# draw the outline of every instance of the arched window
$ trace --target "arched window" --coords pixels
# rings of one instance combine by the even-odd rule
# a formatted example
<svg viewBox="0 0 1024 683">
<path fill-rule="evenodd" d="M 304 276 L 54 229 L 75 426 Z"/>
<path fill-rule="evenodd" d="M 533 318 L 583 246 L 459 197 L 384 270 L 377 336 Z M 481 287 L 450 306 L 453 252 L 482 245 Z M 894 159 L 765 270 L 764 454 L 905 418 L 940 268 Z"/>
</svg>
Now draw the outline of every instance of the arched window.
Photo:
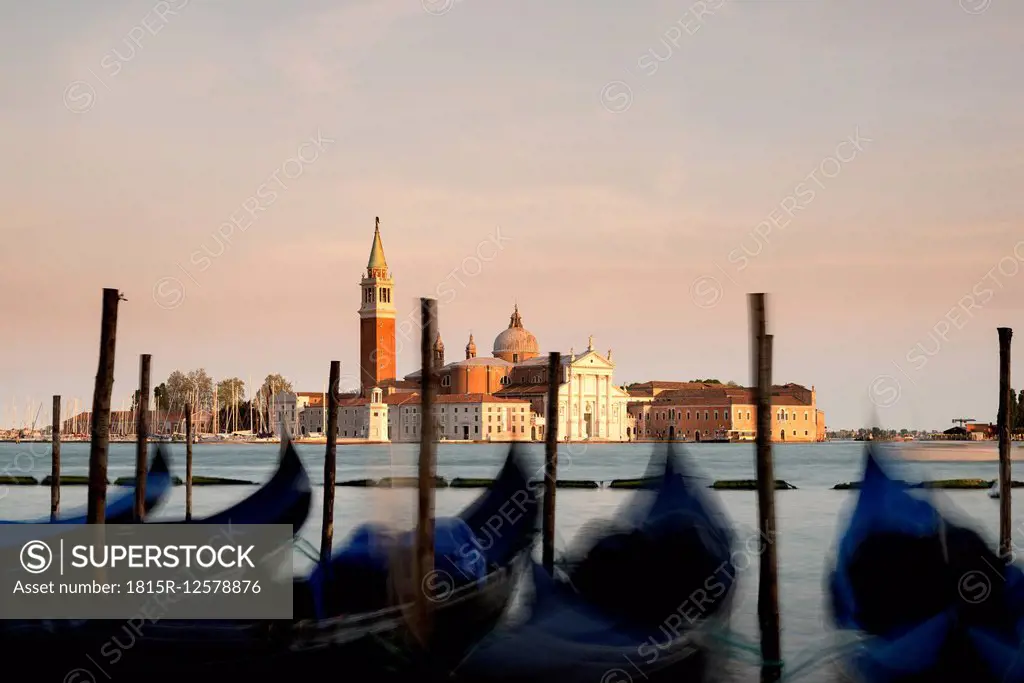
<svg viewBox="0 0 1024 683">
<path fill-rule="evenodd" d="M 444 387 L 449 387 L 451 384 L 451 376 L 447 374 L 441 378 L 441 386 Z"/>
<path fill-rule="evenodd" d="M 502 385 L 506 386 L 510 384 L 510 377 L 506 375 L 500 378 L 499 383 Z"/>
</svg>

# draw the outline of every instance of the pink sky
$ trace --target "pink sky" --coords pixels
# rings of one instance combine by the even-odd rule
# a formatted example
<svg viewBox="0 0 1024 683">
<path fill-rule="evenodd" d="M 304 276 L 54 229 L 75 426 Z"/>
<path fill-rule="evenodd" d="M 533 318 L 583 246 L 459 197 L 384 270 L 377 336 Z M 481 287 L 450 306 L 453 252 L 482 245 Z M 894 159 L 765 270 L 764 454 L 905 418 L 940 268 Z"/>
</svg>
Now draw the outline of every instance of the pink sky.
<svg viewBox="0 0 1024 683">
<path fill-rule="evenodd" d="M 42 401 L 57 393 L 90 404 L 96 364 L 102 286 L 122 289 L 114 406 L 128 399 L 137 382 L 138 354 L 153 353 L 154 382 L 201 365 L 215 378 L 283 373 L 301 390 L 321 390 L 331 360 L 358 361 L 358 290 L 378 215 L 401 318 L 413 314 L 416 299 L 454 282 L 454 299 L 442 289 L 441 330 L 451 359 L 458 358 L 471 330 L 483 354 L 506 324 L 514 302 L 545 350 L 582 349 L 591 333 L 599 350 L 613 349 L 618 382 L 706 377 L 749 382 L 747 292 L 770 292 L 776 380 L 815 385 L 830 428 L 865 425 L 876 402 L 885 427 L 945 428 L 955 416 L 995 419 L 998 359 L 995 328 L 1021 321 L 1024 199 L 1024 103 L 1019 80 L 1024 5 L 1007 0 L 871 3 L 707 1 L 704 7 L 664 2 L 456 3 L 383 0 L 370 2 L 208 3 L 169 0 L 160 17 L 151 2 L 82 5 L 53 2 L 0 9 L 0 144 L 7 161 L 0 171 L 3 242 L 0 425 Z M 400 373 L 418 367 L 415 336 L 400 353 Z M 258 205 L 261 211 L 230 233 L 222 225 Z M 500 228 L 501 249 L 485 246 Z M 218 229 L 232 240 L 222 251 Z"/>
</svg>

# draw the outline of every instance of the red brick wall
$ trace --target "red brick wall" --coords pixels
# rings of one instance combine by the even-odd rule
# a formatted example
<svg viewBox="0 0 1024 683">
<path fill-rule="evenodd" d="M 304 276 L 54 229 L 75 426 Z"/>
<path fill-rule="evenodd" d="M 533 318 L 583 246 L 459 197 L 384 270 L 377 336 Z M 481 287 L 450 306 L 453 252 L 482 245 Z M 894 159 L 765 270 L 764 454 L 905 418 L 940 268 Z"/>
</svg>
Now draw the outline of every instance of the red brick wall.
<svg viewBox="0 0 1024 683">
<path fill-rule="evenodd" d="M 360 357 L 361 383 L 364 388 L 373 386 L 384 380 L 395 379 L 396 375 L 395 340 L 395 320 L 391 318 L 365 318 L 360 320 Z"/>
</svg>

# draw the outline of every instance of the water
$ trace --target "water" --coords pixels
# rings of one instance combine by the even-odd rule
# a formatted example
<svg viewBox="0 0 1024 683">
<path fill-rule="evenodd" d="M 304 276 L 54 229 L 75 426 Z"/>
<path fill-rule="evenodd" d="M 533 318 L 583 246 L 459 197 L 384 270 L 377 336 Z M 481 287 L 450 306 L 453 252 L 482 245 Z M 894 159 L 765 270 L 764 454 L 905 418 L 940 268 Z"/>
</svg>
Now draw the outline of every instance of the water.
<svg viewBox="0 0 1024 683">
<path fill-rule="evenodd" d="M 799 487 L 776 494 L 784 655 L 789 670 L 812 657 L 825 658 L 836 640 L 829 624 L 823 588 L 837 534 L 856 492 L 830 490 L 836 483 L 859 480 L 863 463 L 863 443 L 781 444 L 774 448 L 776 477 Z M 606 481 L 644 476 L 652 449 L 651 444 L 562 445 L 559 451 L 559 478 Z M 410 526 L 414 521 L 415 493 L 412 489 L 374 489 L 338 487 L 335 509 L 335 537 L 340 541 L 358 524 L 372 520 Z M 276 445 L 199 445 L 194 446 L 194 474 L 264 481 L 273 470 L 279 453 Z M 413 443 L 385 446 L 339 446 L 337 481 L 415 475 L 417 447 Z M 627 491 L 559 489 L 555 547 L 567 548 L 585 523 L 612 516 L 636 494 Z M 943 461 L 902 462 L 895 473 L 907 480 L 998 477 L 995 445 L 946 447 Z M 686 447 L 692 462 L 708 480 L 755 478 L 752 444 L 701 444 Z M 507 452 L 507 445 L 438 445 L 438 474 L 447 477 L 494 477 Z M 49 444 L 0 443 L 0 475 L 47 477 L 50 469 Z M 756 643 L 757 558 L 748 553 L 749 567 L 740 573 L 733 629 L 739 643 Z M 49 515 L 49 487 L 0 487 L 0 519 L 33 519 Z M 972 519 L 994 544 L 998 531 L 998 503 L 981 491 L 943 491 L 944 501 Z M 737 531 L 740 543 L 756 536 L 757 508 L 754 492 L 717 492 Z M 194 515 L 213 513 L 250 494 L 254 486 L 208 487 L 194 489 Z M 455 514 L 481 493 L 471 489 L 438 489 L 435 506 L 439 515 Z M 110 445 L 109 479 L 134 474 L 134 444 Z M 62 445 L 62 473 L 87 474 L 88 443 L 70 443 Z M 323 484 L 323 445 L 297 445 L 315 486 Z M 152 516 L 156 518 L 181 518 L 184 513 L 184 487 L 175 487 L 168 502 Z M 301 534 L 315 546 L 320 542 L 320 490 L 315 490 L 314 510 Z M 62 509 L 69 510 L 86 504 L 86 487 L 74 486 L 62 489 Z M 793 677 L 811 683 L 836 680 L 824 661 Z M 173 443 L 171 469 L 177 476 L 184 476 L 184 445 Z M 755 671 L 740 662 L 730 667 L 733 680 L 754 680 Z M 525 448 L 535 457 L 539 477 L 544 445 L 532 444 Z M 296 572 L 308 571 L 311 561 L 297 553 Z M 1013 529 L 1024 529 L 1023 520 L 1015 514 Z M 959 451 L 962 447 L 965 460 L 955 460 Z M 915 451 L 894 447 L 906 455 Z"/>
</svg>

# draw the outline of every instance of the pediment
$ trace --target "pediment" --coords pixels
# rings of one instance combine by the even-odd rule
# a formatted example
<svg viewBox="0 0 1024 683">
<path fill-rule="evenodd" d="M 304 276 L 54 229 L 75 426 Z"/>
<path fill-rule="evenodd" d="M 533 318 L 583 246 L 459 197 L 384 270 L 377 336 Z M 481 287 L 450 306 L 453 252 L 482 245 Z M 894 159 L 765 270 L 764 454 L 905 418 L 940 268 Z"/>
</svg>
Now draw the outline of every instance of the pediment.
<svg viewBox="0 0 1024 683">
<path fill-rule="evenodd" d="M 571 364 L 572 367 L 582 369 L 589 368 L 614 369 L 614 364 L 610 362 L 602 355 L 595 351 L 587 351 L 577 357 Z"/>
</svg>

